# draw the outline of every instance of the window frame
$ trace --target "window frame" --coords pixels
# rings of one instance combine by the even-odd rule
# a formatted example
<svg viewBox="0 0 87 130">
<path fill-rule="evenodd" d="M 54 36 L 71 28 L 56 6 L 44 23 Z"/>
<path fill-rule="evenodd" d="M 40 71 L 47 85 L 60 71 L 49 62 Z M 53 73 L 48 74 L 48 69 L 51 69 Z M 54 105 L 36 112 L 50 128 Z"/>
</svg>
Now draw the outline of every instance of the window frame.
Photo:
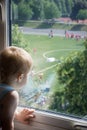
<svg viewBox="0 0 87 130">
<path fill-rule="evenodd" d="M 78 119 L 71 117 L 65 116 L 61 114 L 55 114 L 43 111 L 37 110 L 36 109 L 35 114 L 36 118 L 35 118 L 31 120 L 30 121 L 29 125 L 25 125 L 19 122 L 18 123 L 15 119 L 15 128 L 19 130 L 25 129 L 26 130 L 30 129 L 33 130 L 77 130 L 79 129 L 84 130 L 82 129 L 86 130 L 87 128 L 87 122 L 86 120 Z"/>
<path fill-rule="evenodd" d="M 72 130 L 79 129 L 84 130 L 82 129 L 86 130 L 87 128 L 87 121 L 83 119 L 73 118 L 75 117 L 69 117 L 65 115 L 53 113 L 48 112 L 39 110 L 35 110 L 35 118 L 31 120 L 30 119 L 30 123 L 29 125 L 25 125 L 21 123 L 16 120 L 15 121 L 15 129 L 21 130 L 25 129 L 26 130 L 30 129 L 31 130 Z M 5 11 L 4 20 L 5 20 L 4 23 L 5 28 L 4 31 L 4 36 L 5 34 L 7 35 L 2 37 L 4 37 L 3 40 L 5 39 L 5 41 L 6 41 L 4 46 L 3 47 L 4 41 L 2 44 L 3 48 L 2 46 L 2 50 L 4 47 L 5 45 L 5 47 L 9 45 L 11 45 L 11 18 L 10 20 L 11 12 L 11 0 L 4 0 L 3 5 L 2 5 L 5 10 L 4 9 L 3 14 Z M 6 15 L 6 19 L 5 17 Z"/>
</svg>

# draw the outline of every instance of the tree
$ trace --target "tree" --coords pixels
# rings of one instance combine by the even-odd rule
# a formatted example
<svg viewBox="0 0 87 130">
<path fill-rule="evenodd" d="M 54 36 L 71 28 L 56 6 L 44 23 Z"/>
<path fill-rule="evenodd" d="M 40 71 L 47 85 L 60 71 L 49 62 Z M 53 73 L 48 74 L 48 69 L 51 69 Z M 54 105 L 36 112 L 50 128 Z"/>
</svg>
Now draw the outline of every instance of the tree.
<svg viewBox="0 0 87 130">
<path fill-rule="evenodd" d="M 42 21 L 45 17 L 44 10 L 44 1 L 42 0 L 41 5 L 40 18 Z"/>
<path fill-rule="evenodd" d="M 70 16 L 72 10 L 73 2 L 72 0 L 65 0 L 66 10 L 67 16 Z"/>
<path fill-rule="evenodd" d="M 72 9 L 71 15 L 70 16 L 73 20 L 77 19 L 77 15 L 79 11 L 79 10 L 83 9 L 87 9 L 87 1 L 82 2 L 84 1 L 80 0 L 78 0 L 74 5 Z"/>
<path fill-rule="evenodd" d="M 27 20 L 31 19 L 33 14 L 32 9 L 31 9 L 29 4 L 25 2 L 21 1 L 18 5 L 18 14 L 19 20 Z"/>
<path fill-rule="evenodd" d="M 12 3 L 12 21 L 14 21 L 18 19 L 18 7 L 13 1 Z"/>
<path fill-rule="evenodd" d="M 87 40 L 84 42 L 85 48 L 84 50 L 79 52 L 74 52 L 76 53 L 72 54 L 68 57 L 59 65 L 58 66 L 57 70 L 58 80 L 60 83 L 64 85 L 64 89 L 61 91 L 65 94 L 61 95 L 60 97 L 63 96 L 63 99 L 65 99 L 63 103 L 63 104 L 65 108 L 63 109 L 67 112 L 66 113 L 74 114 L 74 115 L 76 114 L 82 116 L 83 114 L 83 116 L 87 114 L 87 60 L 86 62 L 87 58 Z M 58 96 L 56 92 L 55 91 L 53 98 L 53 103 L 55 100 L 55 98 L 60 98 L 59 97 L 59 96 Z M 54 109 L 58 111 L 59 110 L 56 106 L 52 109 Z M 61 106 L 61 111 L 63 111 L 62 108 Z M 57 101 L 56 104 L 58 103 Z M 56 99 L 57 100 L 59 99 Z"/>
<path fill-rule="evenodd" d="M 29 20 L 31 19 L 36 20 L 41 19 L 39 20 L 48 19 L 57 18 L 61 16 L 69 16 L 73 19 L 77 19 L 77 15 L 79 11 L 79 10 L 83 9 L 87 9 L 87 0 L 12 0 L 12 5 L 13 3 L 12 7 L 14 11 L 13 16 L 16 16 L 14 17 L 13 18 L 17 17 L 16 18 L 16 21 L 18 17 L 18 20 Z"/>
<path fill-rule="evenodd" d="M 56 4 L 58 8 L 62 15 L 63 16 L 70 16 L 70 13 L 71 15 L 73 5 L 76 3 L 76 0 L 54 0 L 54 1 Z"/>
<path fill-rule="evenodd" d="M 64 16 L 65 17 L 67 13 L 66 9 L 65 0 L 61 0 L 62 12 L 62 16 Z"/>
<path fill-rule="evenodd" d="M 45 18 L 48 19 L 56 18 L 60 17 L 60 11 L 59 11 L 57 6 L 54 2 L 50 2 L 46 1 L 44 6 Z"/>
<path fill-rule="evenodd" d="M 62 9 L 61 0 L 54 0 L 54 1 L 56 4 L 60 12 L 62 12 Z"/>
<path fill-rule="evenodd" d="M 45 18 L 44 17 L 44 0 L 32 0 L 31 4 L 30 5 L 31 9 L 32 7 L 33 14 L 32 19 L 36 20 L 41 19 Z"/>
<path fill-rule="evenodd" d="M 77 15 L 77 19 L 82 20 L 83 20 L 87 19 L 87 9 L 83 9 L 79 10 L 79 11 Z"/>
<path fill-rule="evenodd" d="M 11 0 L 16 4 L 20 3 L 20 0 Z"/>
</svg>

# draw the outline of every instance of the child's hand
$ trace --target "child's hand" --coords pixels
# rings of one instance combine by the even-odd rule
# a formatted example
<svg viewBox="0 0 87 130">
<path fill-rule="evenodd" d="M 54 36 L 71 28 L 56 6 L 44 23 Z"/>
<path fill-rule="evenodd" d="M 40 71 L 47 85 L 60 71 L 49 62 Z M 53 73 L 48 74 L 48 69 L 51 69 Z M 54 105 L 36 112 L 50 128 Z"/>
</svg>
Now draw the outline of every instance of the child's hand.
<svg viewBox="0 0 87 130">
<path fill-rule="evenodd" d="M 29 119 L 34 118 L 35 117 L 34 112 L 34 110 L 32 109 L 25 108 L 21 110 L 16 112 L 16 119 L 22 123 L 27 124 L 29 124 Z"/>
</svg>

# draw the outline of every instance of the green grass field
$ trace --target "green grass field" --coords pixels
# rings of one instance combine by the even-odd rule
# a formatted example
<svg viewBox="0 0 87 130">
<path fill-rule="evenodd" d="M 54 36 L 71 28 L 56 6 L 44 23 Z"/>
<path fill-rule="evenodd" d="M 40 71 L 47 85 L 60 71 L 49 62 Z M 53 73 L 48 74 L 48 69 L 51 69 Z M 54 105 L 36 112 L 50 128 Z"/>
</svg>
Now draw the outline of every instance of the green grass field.
<svg viewBox="0 0 87 130">
<path fill-rule="evenodd" d="M 32 56 L 34 60 L 34 65 L 38 67 L 37 68 L 36 70 L 44 69 L 46 67 L 54 64 L 57 62 L 47 62 L 47 60 L 48 59 L 44 58 L 44 54 L 47 58 L 55 57 L 54 58 L 58 60 L 62 58 L 63 57 L 64 57 L 68 56 L 71 52 L 80 50 L 84 48 L 83 45 L 83 40 L 78 40 L 78 41 L 74 39 L 67 39 L 63 37 L 60 37 L 56 36 L 52 38 L 47 37 L 49 36 L 33 35 L 25 35 L 24 38 L 25 38 L 27 43 L 28 43 L 28 47 L 30 48 L 32 52 Z"/>
<path fill-rule="evenodd" d="M 33 59 L 34 72 L 36 73 L 36 78 L 37 76 L 37 74 L 43 73 L 44 77 L 43 75 L 43 80 L 47 80 L 49 76 L 49 75 L 53 75 L 55 73 L 56 69 L 55 65 L 56 66 L 59 62 L 57 62 L 62 60 L 60 59 L 63 59 L 68 56 L 69 56 L 70 53 L 74 53 L 75 51 L 79 51 L 83 49 L 84 49 L 83 43 L 83 39 L 82 41 L 81 39 L 77 41 L 76 39 L 67 39 L 64 37 L 60 37 L 56 36 L 52 38 L 47 37 L 49 36 L 33 35 L 27 35 L 23 36 L 25 37 L 27 44 L 28 42 L 28 47 L 30 48 L 32 57 Z M 53 62 L 49 62 L 51 61 L 49 60 L 54 58 L 56 60 Z M 37 77 L 36 79 L 38 80 Z"/>
<path fill-rule="evenodd" d="M 36 108 L 40 108 L 41 107 L 41 109 L 48 109 L 49 101 L 50 99 L 48 98 L 45 105 L 43 105 L 43 107 L 37 103 L 36 102 L 37 99 L 38 103 L 40 99 L 39 96 L 36 100 L 36 96 L 36 95 L 43 96 L 41 97 L 45 96 L 47 100 L 47 98 L 48 97 L 50 97 L 50 96 L 54 91 L 59 90 L 57 91 L 61 91 L 63 90 L 63 86 L 61 86 L 58 82 L 56 72 L 56 64 L 57 66 L 60 62 L 59 61 L 64 58 L 65 59 L 70 53 L 74 53 L 75 51 L 79 51 L 84 49 L 83 43 L 84 41 L 80 39 L 80 40 L 77 41 L 76 39 L 67 39 L 64 37 L 60 37 L 56 36 L 52 38 L 47 37 L 49 36 L 35 35 L 24 35 L 24 39 L 26 40 L 27 44 L 27 48 L 29 48 L 31 54 L 33 59 L 33 71 L 34 75 L 31 78 L 31 84 L 33 80 L 33 84 L 28 85 L 29 88 L 30 86 L 30 92 L 32 88 L 33 89 L 38 90 L 38 92 L 43 88 L 45 87 L 46 89 L 46 86 L 50 88 L 50 91 L 46 94 L 44 91 L 42 94 L 42 92 L 38 94 L 36 90 L 36 94 L 34 90 L 34 94 L 33 98 L 25 100 L 25 104 L 23 100 L 22 103 L 22 104 L 33 107 L 32 106 Z M 53 60 L 52 59 L 52 58 L 56 60 L 52 62 L 49 59 Z M 32 91 L 30 94 L 27 94 L 29 98 L 29 95 L 32 95 Z M 40 77 L 40 74 L 42 74 L 42 77 Z M 29 82 L 30 84 L 30 79 Z M 23 99 L 25 98 L 24 96 Z"/>
</svg>

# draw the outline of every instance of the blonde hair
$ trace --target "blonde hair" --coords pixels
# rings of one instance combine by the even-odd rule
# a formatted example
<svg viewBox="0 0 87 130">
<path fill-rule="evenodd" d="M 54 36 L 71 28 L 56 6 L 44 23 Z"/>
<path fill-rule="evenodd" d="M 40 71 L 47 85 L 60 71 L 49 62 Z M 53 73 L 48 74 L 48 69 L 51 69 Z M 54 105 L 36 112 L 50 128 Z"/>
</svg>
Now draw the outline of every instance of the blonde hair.
<svg viewBox="0 0 87 130">
<path fill-rule="evenodd" d="M 27 52 L 23 49 L 18 47 L 13 46 L 9 46 L 11 47 L 8 47 L 2 51 L 0 53 L 0 83 L 5 83 L 10 82 L 11 78 L 12 77 L 17 75 L 18 73 L 23 74 L 28 73 L 30 71 L 32 64 L 32 59 L 29 53 Z"/>
</svg>

